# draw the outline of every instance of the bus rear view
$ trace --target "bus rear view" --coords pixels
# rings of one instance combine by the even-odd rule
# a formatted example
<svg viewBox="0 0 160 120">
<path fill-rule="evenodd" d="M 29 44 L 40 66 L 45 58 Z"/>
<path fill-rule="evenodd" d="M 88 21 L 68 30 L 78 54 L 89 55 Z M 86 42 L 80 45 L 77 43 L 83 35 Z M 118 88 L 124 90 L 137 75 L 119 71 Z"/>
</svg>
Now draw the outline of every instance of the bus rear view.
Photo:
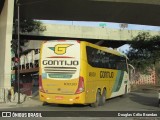
<svg viewBox="0 0 160 120">
<path fill-rule="evenodd" d="M 60 41 L 56 40 L 54 41 L 48 41 L 42 44 L 41 49 L 40 61 L 39 82 L 39 86 L 40 100 L 46 103 L 69 104 L 82 104 L 84 103 L 83 99 L 84 95 L 84 82 L 83 77 L 80 77 L 80 43 L 77 41 Z"/>
</svg>

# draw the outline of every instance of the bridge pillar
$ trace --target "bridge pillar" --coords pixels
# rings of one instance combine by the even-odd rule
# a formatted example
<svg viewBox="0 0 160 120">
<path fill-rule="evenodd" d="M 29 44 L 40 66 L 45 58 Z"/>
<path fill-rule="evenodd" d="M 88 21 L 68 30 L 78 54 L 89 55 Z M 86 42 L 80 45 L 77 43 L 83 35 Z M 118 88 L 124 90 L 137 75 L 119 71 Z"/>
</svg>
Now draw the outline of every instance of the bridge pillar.
<svg viewBox="0 0 160 120">
<path fill-rule="evenodd" d="M 5 0 L 5 1 L 4 5 L 0 14 L 0 89 L 7 89 L 11 88 L 11 45 L 12 33 L 13 21 L 14 5 L 14 0 Z"/>
</svg>

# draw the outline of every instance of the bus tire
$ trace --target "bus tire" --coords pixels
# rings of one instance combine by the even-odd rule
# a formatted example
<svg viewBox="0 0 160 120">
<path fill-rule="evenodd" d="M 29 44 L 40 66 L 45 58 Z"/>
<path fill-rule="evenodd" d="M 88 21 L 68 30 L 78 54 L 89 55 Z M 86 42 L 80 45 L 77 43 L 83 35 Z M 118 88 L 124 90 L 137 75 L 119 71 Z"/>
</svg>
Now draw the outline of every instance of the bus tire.
<svg viewBox="0 0 160 120">
<path fill-rule="evenodd" d="M 48 105 L 50 103 L 44 102 L 43 101 L 42 106 Z"/>
<path fill-rule="evenodd" d="M 128 93 L 127 90 L 128 89 L 126 84 L 125 89 L 125 95 Z"/>
<path fill-rule="evenodd" d="M 125 85 L 125 91 L 123 95 L 121 96 L 125 98 L 127 95 L 127 88 L 128 90 L 127 85 Z"/>
<path fill-rule="evenodd" d="M 98 107 L 100 104 L 101 95 L 99 89 L 96 94 L 96 101 L 93 103 L 91 103 L 91 107 Z"/>
<path fill-rule="evenodd" d="M 100 105 L 104 105 L 106 101 L 106 89 L 103 89 L 103 92 L 101 97 L 101 101 Z"/>
</svg>

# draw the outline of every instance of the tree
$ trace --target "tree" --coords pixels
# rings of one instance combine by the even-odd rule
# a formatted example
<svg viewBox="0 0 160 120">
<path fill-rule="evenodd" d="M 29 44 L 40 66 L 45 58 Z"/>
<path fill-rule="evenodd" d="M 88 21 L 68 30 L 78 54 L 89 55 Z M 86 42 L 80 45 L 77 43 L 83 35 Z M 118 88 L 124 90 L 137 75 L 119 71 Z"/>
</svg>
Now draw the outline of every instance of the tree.
<svg viewBox="0 0 160 120">
<path fill-rule="evenodd" d="M 22 33 L 35 31 L 42 32 L 46 30 L 46 27 L 42 25 L 42 22 L 37 20 L 33 20 L 32 19 L 28 20 L 20 20 L 20 32 Z M 16 29 L 17 31 L 16 26 L 17 28 L 17 20 L 18 19 L 14 20 L 13 26 L 14 30 L 14 34 L 16 32 L 17 33 Z"/>
<path fill-rule="evenodd" d="M 13 61 L 16 63 L 18 62 L 16 58 L 18 57 L 18 52 L 19 52 L 20 55 L 24 53 L 23 52 L 22 46 L 24 46 L 27 41 L 28 43 L 28 40 L 22 39 L 20 37 L 20 47 L 19 51 L 16 49 L 18 49 L 17 34 L 18 33 L 17 28 L 18 24 L 17 26 L 18 21 L 15 19 L 14 18 L 13 27 L 13 36 L 14 36 L 11 42 L 11 45 L 12 51 L 11 51 L 15 57 L 12 58 L 12 62 Z M 41 21 L 33 20 L 20 20 L 20 33 L 30 32 L 35 31 L 42 32 L 46 30 L 46 27 L 42 25 L 42 22 Z M 18 75 L 17 68 L 18 68 L 17 64 L 15 64 L 14 68 L 15 70 L 15 83 L 19 83 L 17 81 L 17 73 Z M 16 92 L 19 89 L 17 88 L 18 84 L 16 87 L 16 84 L 14 84 L 14 88 Z"/>
<path fill-rule="evenodd" d="M 149 70 L 155 68 L 157 64 L 160 60 L 160 35 L 152 36 L 147 32 L 141 32 L 134 38 L 133 39 L 133 40 L 129 42 L 130 46 L 131 46 L 130 49 L 127 54 L 129 58 L 130 64 L 131 64 L 141 73 L 149 73 Z M 157 75 L 160 73 L 156 73 Z"/>
<path fill-rule="evenodd" d="M 26 33 L 34 31 L 42 32 L 46 30 L 46 27 L 42 25 L 42 22 L 37 20 L 20 20 L 20 33 L 24 33 L 28 32 Z M 11 44 L 16 43 L 17 39 L 17 32 L 18 34 L 17 28 L 17 24 L 18 22 L 16 18 L 13 23 L 13 31 L 14 39 L 10 42 L 13 43 Z M 20 53 L 23 52 L 22 46 L 24 46 L 27 41 L 28 43 L 28 40 L 24 39 L 20 39 L 20 51 L 19 51 Z M 14 53 L 15 53 L 15 47 L 12 46 L 16 46 L 15 44 L 11 46 Z"/>
</svg>

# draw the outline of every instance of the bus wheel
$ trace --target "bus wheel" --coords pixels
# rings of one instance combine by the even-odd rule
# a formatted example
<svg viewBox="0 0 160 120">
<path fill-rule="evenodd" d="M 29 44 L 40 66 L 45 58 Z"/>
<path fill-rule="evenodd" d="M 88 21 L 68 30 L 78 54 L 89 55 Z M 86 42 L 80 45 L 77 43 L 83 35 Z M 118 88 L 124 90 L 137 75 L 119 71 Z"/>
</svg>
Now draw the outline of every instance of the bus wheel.
<svg viewBox="0 0 160 120">
<path fill-rule="evenodd" d="M 127 93 L 127 85 L 125 85 L 125 89 L 124 94 L 121 95 L 121 97 L 126 97 Z"/>
<path fill-rule="evenodd" d="M 48 105 L 48 103 L 47 102 L 43 102 L 42 106 Z"/>
<path fill-rule="evenodd" d="M 100 96 L 100 91 L 98 90 L 96 94 L 96 101 L 90 105 L 93 107 L 98 107 L 100 104 L 101 94 Z"/>
<path fill-rule="evenodd" d="M 104 105 L 106 101 L 106 89 L 104 89 L 101 97 L 101 101 L 100 105 Z"/>
<path fill-rule="evenodd" d="M 127 84 L 125 87 L 125 96 L 127 93 Z"/>
</svg>

